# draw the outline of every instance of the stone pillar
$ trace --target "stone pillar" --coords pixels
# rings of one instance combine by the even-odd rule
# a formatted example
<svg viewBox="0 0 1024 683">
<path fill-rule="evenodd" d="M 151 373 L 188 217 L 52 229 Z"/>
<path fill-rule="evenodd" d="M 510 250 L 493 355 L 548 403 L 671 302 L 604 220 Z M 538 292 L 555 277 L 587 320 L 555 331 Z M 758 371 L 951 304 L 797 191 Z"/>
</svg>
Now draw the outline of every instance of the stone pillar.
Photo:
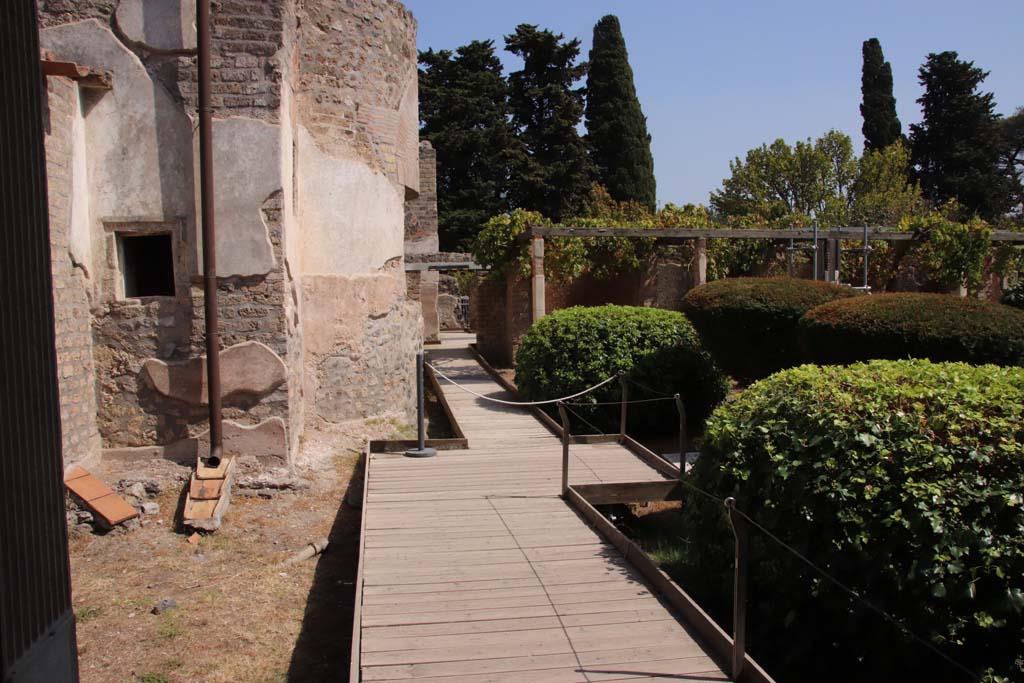
<svg viewBox="0 0 1024 683">
<path fill-rule="evenodd" d="M 696 287 L 707 283 L 707 238 L 697 238 L 694 243 L 694 254 L 692 264 L 692 272 L 693 286 Z"/>
<path fill-rule="evenodd" d="M 545 287 L 544 264 L 544 236 L 534 236 L 531 241 L 532 281 L 532 322 L 536 322 L 545 316 Z"/>
<path fill-rule="evenodd" d="M 438 284 L 440 275 L 438 271 L 423 271 L 421 275 L 419 292 L 424 326 L 423 338 L 425 343 L 440 343 L 440 334 L 438 310 Z"/>
</svg>

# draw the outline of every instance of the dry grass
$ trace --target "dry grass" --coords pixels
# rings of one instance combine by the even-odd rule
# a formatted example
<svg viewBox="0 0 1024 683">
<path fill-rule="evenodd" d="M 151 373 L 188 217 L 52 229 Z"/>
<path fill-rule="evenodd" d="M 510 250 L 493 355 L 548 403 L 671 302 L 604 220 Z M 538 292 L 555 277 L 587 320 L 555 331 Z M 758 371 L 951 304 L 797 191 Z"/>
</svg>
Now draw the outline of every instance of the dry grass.
<svg viewBox="0 0 1024 683">
<path fill-rule="evenodd" d="M 175 529 L 174 515 L 180 504 L 180 490 L 168 490 L 157 497 L 162 513 L 139 530 L 98 535 L 73 533 L 70 542 L 73 579 L 73 603 L 77 618 L 82 683 L 288 683 L 345 680 L 348 668 L 353 595 L 358 551 L 359 511 L 342 503 L 351 479 L 362 477 L 358 458 L 367 437 L 391 436 L 389 427 L 362 425 L 332 434 L 316 434 L 306 440 L 298 474 L 314 482 L 310 490 L 280 493 L 270 500 L 235 495 L 221 530 L 190 545 L 187 535 Z M 319 558 L 288 566 L 279 564 L 314 539 L 330 537 L 330 550 Z M 149 612 L 164 597 L 174 598 L 178 607 L 158 616 Z M 117 481 L 119 472 L 108 465 L 96 473 L 109 482 Z"/>
</svg>

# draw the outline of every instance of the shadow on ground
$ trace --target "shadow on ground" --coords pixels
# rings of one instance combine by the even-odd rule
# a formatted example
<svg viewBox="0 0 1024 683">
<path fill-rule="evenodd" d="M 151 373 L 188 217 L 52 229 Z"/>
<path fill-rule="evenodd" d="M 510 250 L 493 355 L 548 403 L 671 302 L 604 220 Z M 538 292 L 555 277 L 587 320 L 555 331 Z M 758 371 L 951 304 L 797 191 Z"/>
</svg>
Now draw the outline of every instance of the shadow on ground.
<svg viewBox="0 0 1024 683">
<path fill-rule="evenodd" d="M 360 509 L 350 505 L 348 501 L 361 501 L 365 462 L 363 458 L 354 471 L 329 533 L 329 548 L 318 560 L 312 585 L 308 595 L 301 629 L 289 666 L 287 681 L 291 683 L 335 683 L 348 679 L 350 663 L 355 585 L 357 571 L 361 513 Z"/>
</svg>

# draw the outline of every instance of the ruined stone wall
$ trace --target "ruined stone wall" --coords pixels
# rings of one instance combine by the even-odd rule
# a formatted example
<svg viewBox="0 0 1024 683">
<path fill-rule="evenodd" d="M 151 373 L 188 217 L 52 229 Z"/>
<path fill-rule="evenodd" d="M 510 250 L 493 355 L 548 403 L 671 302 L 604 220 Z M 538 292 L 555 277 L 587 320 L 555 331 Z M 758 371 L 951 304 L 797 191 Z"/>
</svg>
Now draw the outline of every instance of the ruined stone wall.
<svg viewBox="0 0 1024 683">
<path fill-rule="evenodd" d="M 439 251 L 436 170 L 436 152 L 429 141 L 422 141 L 419 148 L 419 169 L 420 189 L 419 196 L 405 201 L 405 256 L 435 254 Z"/>
<path fill-rule="evenodd" d="M 48 78 L 47 83 L 47 101 L 45 126 L 51 251 L 51 267 L 54 297 L 54 317 L 62 430 L 62 444 L 65 463 L 87 463 L 99 458 L 100 440 L 96 422 L 96 405 L 87 277 L 82 265 L 76 263 L 71 247 L 75 134 L 76 119 L 80 119 L 78 89 L 75 83 L 65 78 Z"/>
<path fill-rule="evenodd" d="M 212 76 L 215 197 L 222 362 L 245 382 L 225 390 L 225 437 L 256 448 L 265 464 L 291 460 L 305 426 L 391 412 L 412 413 L 414 356 L 423 332 L 418 309 L 406 299 L 402 269 L 404 200 L 419 192 L 415 20 L 396 0 L 215 0 L 212 17 Z M 203 449 L 206 420 L 202 261 L 197 209 L 199 185 L 194 0 L 39 0 L 42 45 L 61 59 L 112 72 L 113 89 L 83 96 L 84 195 L 87 199 L 82 269 L 88 273 L 97 394 L 96 421 L 107 454 L 190 458 Z M 125 235 L 169 234 L 173 245 L 173 292 L 139 298 L 125 295 L 121 246 Z"/>
<path fill-rule="evenodd" d="M 295 142 L 296 220 L 301 229 L 287 250 L 301 288 L 306 426 L 338 422 L 388 412 L 412 415 L 415 353 L 422 340 L 422 324 L 418 306 L 408 300 L 402 267 L 405 199 L 419 192 L 418 126 L 415 22 L 410 13 L 396 0 L 299 0 L 295 6 L 298 26 L 293 95 L 292 115 Z"/>
</svg>

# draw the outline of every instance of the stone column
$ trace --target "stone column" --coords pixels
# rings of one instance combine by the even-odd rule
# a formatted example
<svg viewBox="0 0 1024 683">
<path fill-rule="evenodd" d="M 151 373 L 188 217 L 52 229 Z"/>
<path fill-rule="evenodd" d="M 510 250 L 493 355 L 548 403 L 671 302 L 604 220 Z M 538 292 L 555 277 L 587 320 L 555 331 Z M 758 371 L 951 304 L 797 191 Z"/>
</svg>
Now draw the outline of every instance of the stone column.
<svg viewBox="0 0 1024 683">
<path fill-rule="evenodd" d="M 707 283 L 707 238 L 697 238 L 694 242 L 694 254 L 691 267 L 692 269 L 692 281 L 694 287 L 702 285 Z"/>
<path fill-rule="evenodd" d="M 420 297 L 424 326 L 423 338 L 425 343 L 440 343 L 440 332 L 438 310 L 438 294 L 439 272 L 426 270 L 421 273 L 420 286 Z"/>
<path fill-rule="evenodd" d="M 532 322 L 536 322 L 545 316 L 545 287 L 544 264 L 544 236 L 534 236 L 531 241 L 532 271 Z"/>
</svg>

